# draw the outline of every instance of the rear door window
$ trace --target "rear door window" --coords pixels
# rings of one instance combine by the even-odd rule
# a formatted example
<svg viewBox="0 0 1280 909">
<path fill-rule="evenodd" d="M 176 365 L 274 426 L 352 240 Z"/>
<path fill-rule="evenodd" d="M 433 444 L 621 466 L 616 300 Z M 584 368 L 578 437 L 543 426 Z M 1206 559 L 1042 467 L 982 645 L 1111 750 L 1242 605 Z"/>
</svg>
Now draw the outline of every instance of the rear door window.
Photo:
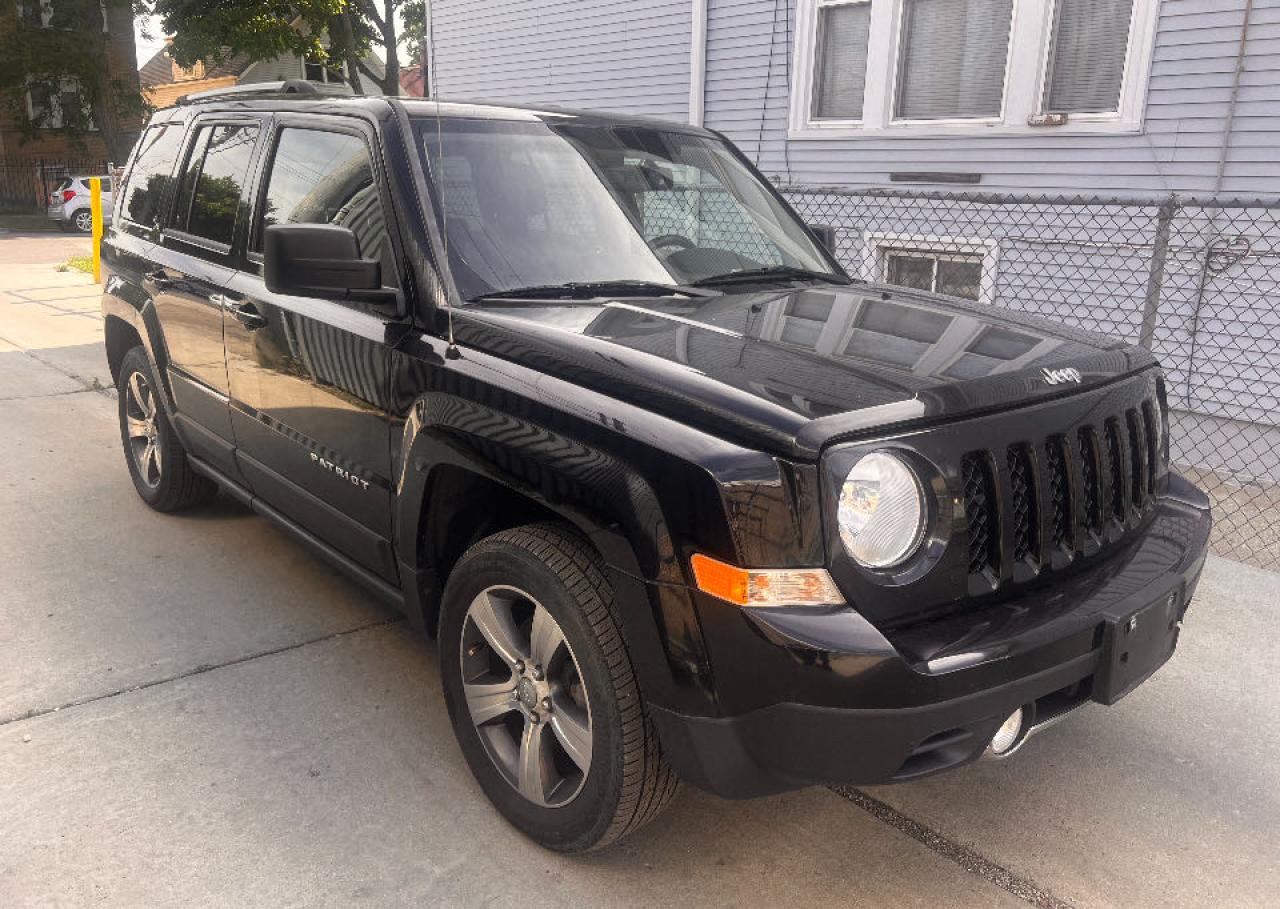
<svg viewBox="0 0 1280 909">
<path fill-rule="evenodd" d="M 184 130 L 181 123 L 149 128 L 141 140 L 140 148 L 125 184 L 120 214 L 127 220 L 150 228 L 158 223 L 172 190 L 174 164 L 179 153 Z"/>
<path fill-rule="evenodd" d="M 238 212 L 245 188 L 258 131 L 257 124 L 218 124 L 199 127 L 183 173 L 173 225 L 176 229 L 217 244 L 229 246 L 233 239 Z"/>
</svg>

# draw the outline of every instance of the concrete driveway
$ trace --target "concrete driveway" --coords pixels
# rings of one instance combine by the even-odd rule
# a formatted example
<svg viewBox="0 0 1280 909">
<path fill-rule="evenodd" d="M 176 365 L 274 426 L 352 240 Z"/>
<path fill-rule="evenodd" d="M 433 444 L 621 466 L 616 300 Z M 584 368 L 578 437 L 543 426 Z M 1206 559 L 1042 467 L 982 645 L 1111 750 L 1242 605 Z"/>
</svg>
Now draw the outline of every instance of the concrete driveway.
<svg viewBox="0 0 1280 909">
<path fill-rule="evenodd" d="M 1017 757 L 904 786 L 841 793 L 819 789 L 733 804 L 687 789 L 661 821 L 610 851 L 575 859 L 548 853 L 520 838 L 485 803 L 454 744 L 440 695 L 434 646 L 265 522 L 225 499 L 199 514 L 161 517 L 140 504 L 126 475 L 101 343 L 96 291 L 82 275 L 56 273 L 51 265 L 84 248 L 82 239 L 0 236 L 0 779 L 0 906 L 543 905 L 1125 906 L 1274 906 L 1280 893 L 1280 725 L 1276 702 L 1280 663 L 1280 576 L 1220 559 L 1211 560 L 1178 655 L 1154 680 L 1113 709 L 1089 708 L 1030 742 Z"/>
</svg>

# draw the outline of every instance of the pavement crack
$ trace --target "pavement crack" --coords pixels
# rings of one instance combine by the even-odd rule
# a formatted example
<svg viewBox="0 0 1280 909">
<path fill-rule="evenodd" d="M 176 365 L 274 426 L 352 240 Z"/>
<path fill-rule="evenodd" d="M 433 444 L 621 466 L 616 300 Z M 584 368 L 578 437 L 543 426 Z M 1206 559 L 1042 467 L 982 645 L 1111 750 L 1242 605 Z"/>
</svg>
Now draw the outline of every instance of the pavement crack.
<svg viewBox="0 0 1280 909">
<path fill-rule="evenodd" d="M 1039 909 L 1072 909 L 1071 904 L 1055 896 L 1044 888 L 989 859 L 974 850 L 903 814 L 896 809 L 856 788 L 845 786 L 832 786 L 831 790 L 870 814 L 875 818 L 914 839 L 935 853 Z"/>
<path fill-rule="evenodd" d="M 109 398 L 115 399 L 116 391 L 115 387 L 102 385 L 96 378 L 88 380 L 77 374 L 70 372 L 54 363 L 41 357 L 22 345 L 3 336 L 0 336 L 0 341 L 12 346 L 25 355 L 40 364 L 57 372 L 62 375 L 83 386 L 83 390 L 97 392 Z"/>
<path fill-rule="evenodd" d="M 35 708 L 14 716 L 0 719 L 0 727 L 107 700 L 126 694 L 167 684 L 222 669 L 289 652 L 373 629 L 403 622 L 404 616 L 395 616 L 356 627 L 327 634 L 292 644 L 253 653 L 217 664 L 202 664 L 184 672 L 104 693 L 72 700 L 53 707 Z"/>
</svg>

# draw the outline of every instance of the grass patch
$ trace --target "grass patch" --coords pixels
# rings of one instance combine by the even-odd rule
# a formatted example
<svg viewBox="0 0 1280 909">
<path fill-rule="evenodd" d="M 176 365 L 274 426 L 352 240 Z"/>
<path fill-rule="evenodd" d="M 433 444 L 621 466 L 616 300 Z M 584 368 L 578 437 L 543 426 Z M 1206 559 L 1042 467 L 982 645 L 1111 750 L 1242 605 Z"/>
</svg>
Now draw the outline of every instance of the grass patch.
<svg viewBox="0 0 1280 909">
<path fill-rule="evenodd" d="M 79 271 L 88 274 L 92 274 L 93 270 L 93 263 L 92 256 L 88 255 L 72 257 L 63 264 L 57 267 L 58 272 Z"/>
</svg>

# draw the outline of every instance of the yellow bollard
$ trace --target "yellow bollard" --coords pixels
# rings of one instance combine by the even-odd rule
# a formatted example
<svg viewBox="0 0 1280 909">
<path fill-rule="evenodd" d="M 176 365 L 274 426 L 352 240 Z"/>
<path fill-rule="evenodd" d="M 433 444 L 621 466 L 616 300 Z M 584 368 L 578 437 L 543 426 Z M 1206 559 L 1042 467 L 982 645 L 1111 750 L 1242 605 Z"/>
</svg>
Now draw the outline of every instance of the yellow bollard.
<svg viewBox="0 0 1280 909">
<path fill-rule="evenodd" d="M 101 241 L 103 233 L 103 219 L 101 193 L 101 178 L 93 177 L 89 180 L 91 200 L 92 226 L 92 253 L 93 279 L 95 283 L 101 283 Z"/>
</svg>

